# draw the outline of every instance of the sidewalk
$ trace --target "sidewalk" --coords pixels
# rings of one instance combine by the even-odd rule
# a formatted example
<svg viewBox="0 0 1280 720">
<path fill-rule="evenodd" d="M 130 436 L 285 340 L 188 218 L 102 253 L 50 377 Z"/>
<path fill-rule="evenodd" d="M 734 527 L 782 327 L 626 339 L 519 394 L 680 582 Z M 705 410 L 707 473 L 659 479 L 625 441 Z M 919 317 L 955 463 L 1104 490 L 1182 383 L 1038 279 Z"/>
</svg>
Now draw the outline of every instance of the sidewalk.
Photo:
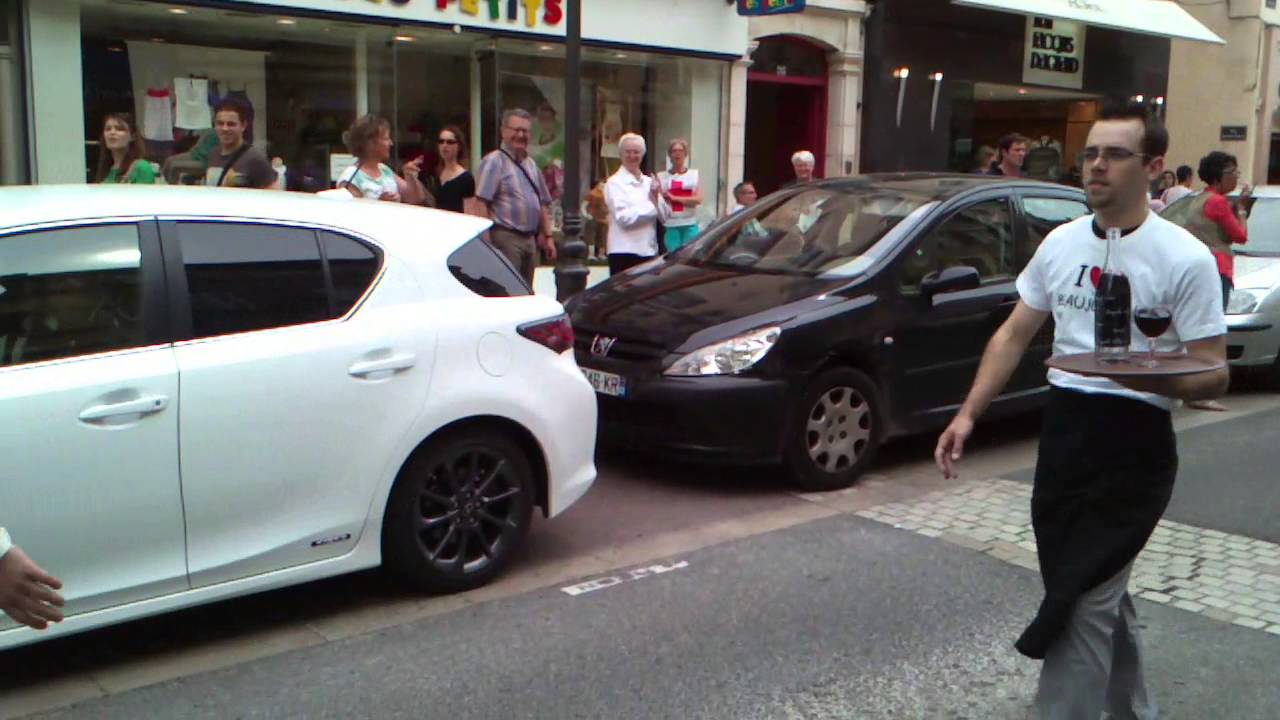
<svg viewBox="0 0 1280 720">
<path fill-rule="evenodd" d="M 535 270 L 534 289 L 537 294 L 552 298 L 556 298 L 556 286 L 553 266 L 540 266 Z M 591 265 L 586 287 L 591 287 L 607 279 L 609 275 L 607 267 Z"/>
</svg>

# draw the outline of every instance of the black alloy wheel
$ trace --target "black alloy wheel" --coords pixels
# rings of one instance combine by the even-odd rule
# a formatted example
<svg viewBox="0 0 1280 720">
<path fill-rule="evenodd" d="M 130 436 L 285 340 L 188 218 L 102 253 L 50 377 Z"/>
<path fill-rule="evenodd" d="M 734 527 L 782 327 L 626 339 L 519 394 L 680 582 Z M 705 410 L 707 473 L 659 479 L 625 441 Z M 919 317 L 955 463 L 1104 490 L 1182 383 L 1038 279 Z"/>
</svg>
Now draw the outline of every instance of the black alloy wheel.
<svg viewBox="0 0 1280 720">
<path fill-rule="evenodd" d="M 469 590 L 486 584 L 504 569 L 528 532 L 533 504 L 532 475 L 527 458 L 518 445 L 499 432 L 478 428 L 443 436 L 415 455 L 398 478 L 389 500 L 383 534 L 384 562 L 389 569 L 416 588 L 434 592 L 450 593 Z"/>
</svg>

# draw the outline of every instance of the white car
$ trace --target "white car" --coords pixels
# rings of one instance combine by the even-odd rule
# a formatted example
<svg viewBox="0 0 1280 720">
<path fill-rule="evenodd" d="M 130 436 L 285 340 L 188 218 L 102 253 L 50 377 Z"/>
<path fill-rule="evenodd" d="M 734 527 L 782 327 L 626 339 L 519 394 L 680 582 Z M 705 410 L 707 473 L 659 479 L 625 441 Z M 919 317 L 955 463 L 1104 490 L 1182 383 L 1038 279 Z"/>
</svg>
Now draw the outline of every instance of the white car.
<svg viewBox="0 0 1280 720">
<path fill-rule="evenodd" d="M 1280 387 L 1280 226 L 1280 185 L 1254 187 L 1247 226 L 1249 236 L 1247 243 L 1234 246 L 1234 286 L 1226 309 L 1228 330 L 1227 349 L 1228 361 L 1234 370 L 1251 372 L 1264 377 L 1273 387 Z M 1190 206 L 1189 197 L 1175 203 L 1161 213 L 1163 217 L 1181 223 Z"/>
<path fill-rule="evenodd" d="M 595 479 L 596 397 L 574 361 L 572 329 L 558 302 L 534 295 L 510 265 L 478 237 L 489 222 L 464 215 L 368 201 L 340 202 L 291 193 L 194 188 L 42 186 L 0 189 L 0 522 L 33 559 L 64 582 L 67 620 L 44 633 L 18 627 L 0 614 L 0 649 L 179 608 L 380 565 L 422 590 L 448 592 L 478 587 L 503 569 L 527 534 L 534 506 L 551 518 L 583 496 Z"/>
</svg>

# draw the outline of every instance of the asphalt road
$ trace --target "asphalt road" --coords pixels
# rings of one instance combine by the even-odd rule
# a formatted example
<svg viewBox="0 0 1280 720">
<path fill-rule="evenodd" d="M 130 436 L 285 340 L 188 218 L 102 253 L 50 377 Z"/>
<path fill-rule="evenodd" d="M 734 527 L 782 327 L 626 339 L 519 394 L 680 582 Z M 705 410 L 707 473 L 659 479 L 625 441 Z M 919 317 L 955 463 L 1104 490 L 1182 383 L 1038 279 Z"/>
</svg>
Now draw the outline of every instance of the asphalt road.
<svg viewBox="0 0 1280 720">
<path fill-rule="evenodd" d="M 1179 471 L 1174 493 L 1165 517 L 1171 520 L 1280 543 L 1280 409 L 1272 409 L 1235 420 L 1196 427 L 1179 433 Z M 1031 483 L 1034 473 L 1032 469 L 1010 474 L 1009 478 Z"/>
<path fill-rule="evenodd" d="M 1009 646 L 1038 597 L 1036 574 L 969 551 L 844 514 L 676 557 L 688 566 L 576 596 L 551 588 L 330 644 L 145 688 L 40 717 L 51 718 L 581 718 L 885 718 L 1023 718 L 1032 692 L 1037 664 L 1017 656 Z M 1190 614 L 1143 602 L 1152 685 L 1171 718 L 1274 718 L 1280 701 L 1274 677 L 1280 638 L 1218 623 Z"/>
<path fill-rule="evenodd" d="M 6 717 L 6 699 L 46 691 L 49 710 L 29 718 L 690 718 L 1025 719 L 1039 665 L 1016 654 L 1011 644 L 1039 601 L 1038 573 L 969 548 L 852 514 L 864 508 L 918 502 L 947 491 L 928 461 L 929 437 L 891 446 L 878 469 L 853 491 L 796 497 L 767 473 L 609 463 L 598 487 L 565 517 L 536 527 L 532 549 L 507 579 L 469 596 L 421 599 L 390 589 L 374 573 L 340 578 L 125 625 L 0 656 L 0 717 Z M 1280 660 L 1280 635 L 1139 599 L 1150 683 L 1168 718 L 1262 720 L 1280 718 L 1280 689 L 1273 679 Z M 1182 469 L 1170 516 L 1183 523 L 1268 539 L 1276 537 L 1276 492 L 1266 477 L 1280 462 L 1274 399 L 1232 398 L 1253 414 L 1183 416 L 1180 437 Z M 984 428 L 961 471 L 969 478 L 1020 478 L 1034 458 L 1034 429 L 1026 419 Z"/>
</svg>

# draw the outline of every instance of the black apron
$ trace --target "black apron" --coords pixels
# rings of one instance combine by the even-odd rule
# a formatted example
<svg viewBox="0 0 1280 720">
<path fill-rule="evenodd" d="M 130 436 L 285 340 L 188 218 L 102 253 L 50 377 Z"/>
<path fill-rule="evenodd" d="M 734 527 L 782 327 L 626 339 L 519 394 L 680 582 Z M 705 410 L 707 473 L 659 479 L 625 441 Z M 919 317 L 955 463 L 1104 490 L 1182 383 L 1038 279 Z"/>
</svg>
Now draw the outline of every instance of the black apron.
<svg viewBox="0 0 1280 720">
<path fill-rule="evenodd" d="M 1015 644 L 1020 653 L 1041 660 L 1067 624 L 1079 597 L 1117 574 L 1135 559 L 1150 537 L 1170 500 L 1177 469 L 1176 441 L 1169 412 L 1143 401 L 1106 394 L 1088 394 L 1054 387 L 1045 414 L 1035 475 L 1031 512 L 1045 594 L 1037 615 Z"/>
</svg>

